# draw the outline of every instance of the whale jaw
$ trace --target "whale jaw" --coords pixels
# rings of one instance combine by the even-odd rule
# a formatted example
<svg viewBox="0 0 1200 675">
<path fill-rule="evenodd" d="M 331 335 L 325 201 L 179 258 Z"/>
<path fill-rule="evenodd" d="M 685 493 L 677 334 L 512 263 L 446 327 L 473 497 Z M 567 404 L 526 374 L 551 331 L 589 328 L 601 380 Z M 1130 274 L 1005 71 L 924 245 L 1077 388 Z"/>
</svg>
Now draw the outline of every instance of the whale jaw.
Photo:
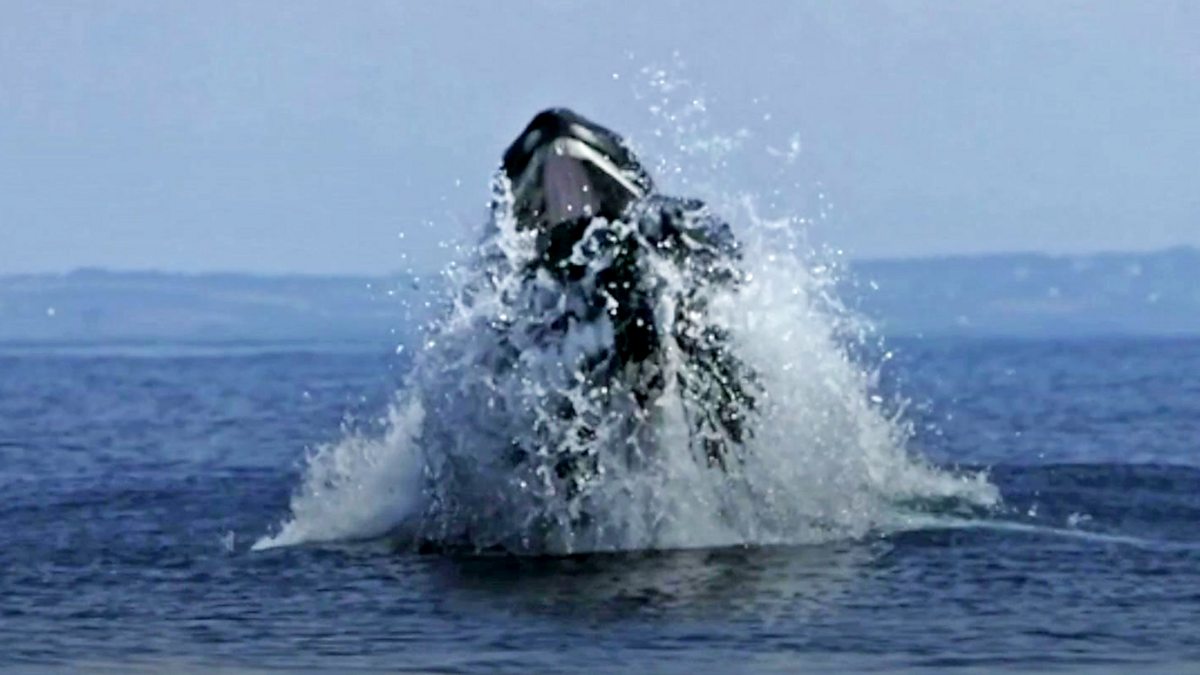
<svg viewBox="0 0 1200 675">
<path fill-rule="evenodd" d="M 652 188 L 650 178 L 618 135 L 565 108 L 555 108 L 538 113 L 504 154 L 503 168 L 511 183 L 518 226 L 551 235 L 558 226 L 583 218 L 601 217 L 610 220 L 618 219 L 630 203 L 646 196 Z"/>
</svg>

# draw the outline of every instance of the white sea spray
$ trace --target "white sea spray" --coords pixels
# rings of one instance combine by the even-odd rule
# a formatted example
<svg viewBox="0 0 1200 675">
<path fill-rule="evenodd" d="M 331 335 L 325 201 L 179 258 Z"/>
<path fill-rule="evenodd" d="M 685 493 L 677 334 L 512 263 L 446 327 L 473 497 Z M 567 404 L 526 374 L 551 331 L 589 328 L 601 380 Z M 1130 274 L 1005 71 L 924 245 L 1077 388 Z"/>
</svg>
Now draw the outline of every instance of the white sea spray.
<svg viewBox="0 0 1200 675">
<path fill-rule="evenodd" d="M 489 227 L 481 242 L 447 269 L 448 312 L 427 331 L 405 390 L 397 395 L 382 436 L 350 435 L 310 455 L 305 480 L 292 498 L 290 516 L 274 535 L 259 539 L 255 548 L 389 535 L 406 542 L 533 554 L 814 542 L 856 537 L 906 526 L 913 503 L 953 501 L 975 508 L 997 504 L 999 492 L 982 476 L 933 467 L 912 448 L 912 433 L 899 410 L 876 395 L 878 370 L 857 354 L 873 337 L 869 324 L 842 306 L 833 290 L 840 271 L 834 256 L 808 246 L 804 216 L 763 217 L 755 194 L 711 192 L 725 160 L 713 154 L 736 152 L 745 133 L 723 143 L 706 131 L 693 98 L 686 115 L 666 112 L 679 87 L 662 88 L 652 108 L 675 133 L 670 142 L 683 150 L 658 168 L 678 176 L 702 153 L 707 159 L 690 182 L 732 225 L 742 244 L 743 284 L 713 295 L 705 319 L 729 334 L 729 347 L 759 378 L 752 433 L 738 453 L 741 459 L 720 469 L 696 454 L 680 380 L 671 376 L 649 406 L 639 407 L 621 379 L 597 387 L 581 364 L 613 345 L 614 329 L 606 314 L 582 323 L 569 305 L 597 293 L 596 274 L 611 262 L 604 251 L 577 245 L 575 253 L 586 272 L 570 285 L 527 269 L 536 254 L 534 236 L 517 228 L 506 180 L 496 179 Z M 667 322 L 676 312 L 672 302 L 696 281 L 649 245 L 641 245 L 643 273 L 656 279 L 656 321 Z M 672 340 L 664 341 L 662 367 L 666 372 L 686 374 L 690 366 Z M 588 471 L 558 471 L 565 458 L 587 463 Z M 614 228 L 633 238 L 640 235 L 597 219 L 593 228 Z M 545 340 L 540 327 L 555 323 L 564 328 Z"/>
</svg>

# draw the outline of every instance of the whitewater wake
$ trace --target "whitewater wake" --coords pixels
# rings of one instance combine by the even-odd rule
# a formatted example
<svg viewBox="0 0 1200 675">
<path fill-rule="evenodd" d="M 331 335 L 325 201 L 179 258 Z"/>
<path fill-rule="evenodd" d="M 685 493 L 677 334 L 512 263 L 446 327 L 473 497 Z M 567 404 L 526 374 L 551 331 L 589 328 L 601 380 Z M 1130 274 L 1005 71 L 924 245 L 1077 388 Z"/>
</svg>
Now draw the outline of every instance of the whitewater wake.
<svg viewBox="0 0 1200 675">
<path fill-rule="evenodd" d="M 766 218 L 758 214 L 754 197 L 702 192 L 731 223 L 742 244 L 742 284 L 707 298 L 707 320 L 729 336 L 729 348 L 757 375 L 753 433 L 743 442 L 739 461 L 721 469 L 698 459 L 688 420 L 688 392 L 669 381 L 649 410 L 641 410 L 617 382 L 605 387 L 586 386 L 582 364 L 614 339 L 606 321 L 572 324 L 561 339 L 500 347 L 499 335 L 528 334 L 556 314 L 553 298 L 570 298 L 571 290 L 544 278 L 533 282 L 520 270 L 535 255 L 533 237 L 516 229 L 506 182 L 496 180 L 492 219 L 481 243 L 447 269 L 449 311 L 427 330 L 408 383 L 391 406 L 384 434 L 353 433 L 312 453 L 285 522 L 253 548 L 388 537 L 402 543 L 529 554 L 808 543 L 863 536 L 920 521 L 898 517 L 925 504 L 954 504 L 966 511 L 996 506 L 1000 495 L 983 475 L 954 472 L 929 465 L 912 447 L 913 435 L 899 407 L 879 396 L 878 369 L 858 355 L 873 337 L 868 324 L 843 307 L 833 291 L 838 271 L 804 242 L 803 217 Z M 734 148 L 698 131 L 694 116 L 666 113 L 674 86 L 660 86 L 653 110 L 673 123 L 672 147 L 685 149 L 671 174 L 680 175 L 699 149 Z M 670 303 L 695 281 L 648 253 L 646 273 L 656 275 L 662 315 L 672 315 Z M 563 457 L 589 461 L 586 473 L 556 471 Z M 686 376 L 688 365 L 669 348 L 665 367 Z M 706 190 L 698 179 L 684 182 L 693 190 Z"/>
</svg>

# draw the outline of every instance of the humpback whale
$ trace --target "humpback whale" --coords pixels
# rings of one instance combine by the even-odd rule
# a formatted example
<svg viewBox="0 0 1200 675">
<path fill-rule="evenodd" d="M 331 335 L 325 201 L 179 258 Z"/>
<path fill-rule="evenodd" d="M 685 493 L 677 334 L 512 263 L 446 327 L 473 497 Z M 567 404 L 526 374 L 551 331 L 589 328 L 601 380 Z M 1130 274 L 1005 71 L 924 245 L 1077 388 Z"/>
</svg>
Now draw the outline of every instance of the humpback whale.
<svg viewBox="0 0 1200 675">
<path fill-rule="evenodd" d="M 871 396 L 873 385 L 838 341 L 836 320 L 809 291 L 824 289 L 793 255 L 774 267 L 757 245 L 741 245 L 726 222 L 700 200 L 666 194 L 619 135 L 566 109 L 551 109 L 536 115 L 506 149 L 492 176 L 490 211 L 475 242 L 454 247 L 464 256 L 446 266 L 442 311 L 425 326 L 415 356 L 378 439 L 356 432 L 314 454 L 284 530 L 255 546 L 391 533 L 397 543 L 430 552 L 553 554 L 861 537 L 927 498 L 941 505 L 949 497 L 987 508 L 999 499 L 983 478 L 963 480 L 908 457 L 906 426 L 896 423 Z"/>
<path fill-rule="evenodd" d="M 659 194 L 649 174 L 620 135 L 566 108 L 553 108 L 538 113 L 504 152 L 501 171 L 508 186 L 502 211 L 518 234 L 531 240 L 531 251 L 518 265 L 520 307 L 532 309 L 523 319 L 494 322 L 495 338 L 509 361 L 519 359 L 521 349 L 554 347 L 573 375 L 553 407 L 573 436 L 572 443 L 557 443 L 553 472 L 571 488 L 601 470 L 597 453 L 617 450 L 597 447 L 597 407 L 624 418 L 627 439 L 644 439 L 651 431 L 665 392 L 670 391 L 681 410 L 696 459 L 711 468 L 729 470 L 751 432 L 760 395 L 756 374 L 735 352 L 729 332 L 710 315 L 710 305 L 719 294 L 735 293 L 745 279 L 739 245 L 727 223 L 715 216 L 701 200 Z M 515 446 L 512 460 L 519 464 L 536 451 Z M 581 408 L 580 401 L 592 409 L 591 420 Z"/>
</svg>

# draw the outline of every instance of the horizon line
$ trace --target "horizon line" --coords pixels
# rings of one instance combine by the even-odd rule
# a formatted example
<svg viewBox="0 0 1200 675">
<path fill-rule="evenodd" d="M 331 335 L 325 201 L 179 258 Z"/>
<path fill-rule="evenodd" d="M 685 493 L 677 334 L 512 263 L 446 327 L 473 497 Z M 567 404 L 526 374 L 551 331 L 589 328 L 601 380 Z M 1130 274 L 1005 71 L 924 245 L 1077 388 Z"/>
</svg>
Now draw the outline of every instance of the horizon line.
<svg viewBox="0 0 1200 675">
<path fill-rule="evenodd" d="M 288 271 L 259 271 L 243 269 L 179 270 L 149 267 L 111 267 L 99 265 L 84 265 L 61 271 L 0 272 L 0 279 L 9 279 L 33 277 L 66 277 L 90 275 L 135 275 L 191 277 L 211 277 L 230 276 L 270 278 L 375 279 L 401 277 L 417 278 L 440 274 L 444 266 L 424 271 L 396 270 L 380 272 Z M 936 253 L 926 254 L 886 256 L 857 256 L 837 255 L 853 264 L 937 262 L 952 260 L 975 260 L 993 258 L 1035 257 L 1053 260 L 1068 259 L 1158 255 L 1173 253 L 1200 255 L 1200 247 L 1189 243 L 1147 249 L 1103 250 L 1088 252 L 1062 252 L 1027 250 L 1014 250 L 990 252 Z"/>
</svg>

